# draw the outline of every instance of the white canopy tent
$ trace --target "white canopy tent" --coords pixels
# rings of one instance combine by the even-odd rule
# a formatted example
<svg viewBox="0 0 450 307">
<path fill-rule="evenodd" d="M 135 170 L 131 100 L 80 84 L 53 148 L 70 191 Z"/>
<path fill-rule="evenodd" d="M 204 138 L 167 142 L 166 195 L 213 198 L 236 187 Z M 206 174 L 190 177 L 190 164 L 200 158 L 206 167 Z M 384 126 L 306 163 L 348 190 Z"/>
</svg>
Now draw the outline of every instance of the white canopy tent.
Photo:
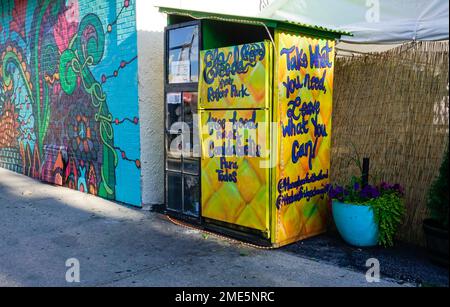
<svg viewBox="0 0 450 307">
<path fill-rule="evenodd" d="M 351 32 L 354 36 L 343 36 L 338 46 L 338 55 L 359 54 L 369 52 L 383 52 L 407 42 L 438 40 L 449 40 L 449 0 L 307 0 L 265 0 L 270 4 L 260 13 L 260 17 L 295 21 L 322 26 L 329 28 Z"/>
<path fill-rule="evenodd" d="M 260 17 L 294 21 L 322 26 L 329 28 L 351 32 L 355 36 L 343 36 L 341 41 L 351 43 L 378 44 L 399 44 L 412 41 L 433 40 L 449 40 L 449 0 L 319 0 L 273 0 L 269 6 L 260 13 Z"/>
</svg>

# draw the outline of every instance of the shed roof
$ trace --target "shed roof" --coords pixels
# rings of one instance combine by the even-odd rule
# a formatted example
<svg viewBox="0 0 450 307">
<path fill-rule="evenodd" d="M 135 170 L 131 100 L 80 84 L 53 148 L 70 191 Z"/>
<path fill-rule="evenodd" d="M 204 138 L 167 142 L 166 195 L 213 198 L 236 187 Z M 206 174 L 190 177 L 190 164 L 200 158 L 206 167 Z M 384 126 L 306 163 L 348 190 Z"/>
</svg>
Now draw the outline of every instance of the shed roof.
<svg viewBox="0 0 450 307">
<path fill-rule="evenodd" d="M 176 15 L 190 17 L 194 19 L 204 19 L 217 20 L 221 21 L 256 25 L 263 26 L 274 29 L 304 33 L 309 35 L 337 39 L 341 37 L 341 35 L 347 35 L 351 36 L 352 34 L 348 32 L 330 29 L 324 27 L 289 21 L 283 21 L 267 18 L 251 17 L 234 15 L 230 15 L 208 12 L 197 11 L 165 7 L 159 7 L 159 12 L 171 15 Z"/>
</svg>

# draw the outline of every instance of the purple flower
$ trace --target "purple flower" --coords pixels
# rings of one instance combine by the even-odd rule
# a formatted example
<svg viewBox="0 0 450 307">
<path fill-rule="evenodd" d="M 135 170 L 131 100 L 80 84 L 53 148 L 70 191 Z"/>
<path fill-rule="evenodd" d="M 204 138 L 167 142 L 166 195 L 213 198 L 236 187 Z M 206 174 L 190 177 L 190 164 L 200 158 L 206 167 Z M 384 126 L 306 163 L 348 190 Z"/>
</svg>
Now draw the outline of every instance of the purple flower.
<svg viewBox="0 0 450 307">
<path fill-rule="evenodd" d="M 386 182 L 382 182 L 376 186 L 370 185 L 363 186 L 358 182 L 358 178 L 353 177 L 351 181 L 348 185 L 343 186 L 339 185 L 331 186 L 329 190 L 328 190 L 330 198 L 343 202 L 354 203 L 363 203 L 371 200 L 376 199 L 386 194 L 395 193 L 400 196 L 403 196 L 404 191 L 402 186 L 399 184 L 391 184 Z"/>
<path fill-rule="evenodd" d="M 367 185 L 362 189 L 360 193 L 360 197 L 364 199 L 371 199 L 376 198 L 380 196 L 380 193 L 376 187 L 369 185 Z"/>
<path fill-rule="evenodd" d="M 404 195 L 404 191 L 403 187 L 399 184 L 389 184 L 385 182 L 382 182 L 379 186 L 379 188 L 380 192 L 384 193 L 388 193 L 392 192 L 397 193 L 400 195 Z"/>
<path fill-rule="evenodd" d="M 400 184 L 396 184 L 393 186 L 393 190 L 401 195 L 404 195 L 404 189 Z"/>
<path fill-rule="evenodd" d="M 330 191 L 330 197 L 333 199 L 337 199 L 341 201 L 343 201 L 345 192 L 345 189 L 341 186 L 334 186 L 336 187 L 332 187 Z"/>
<path fill-rule="evenodd" d="M 382 182 L 380 185 L 380 189 L 382 190 L 386 190 L 389 189 L 389 184 L 385 182 Z"/>
</svg>

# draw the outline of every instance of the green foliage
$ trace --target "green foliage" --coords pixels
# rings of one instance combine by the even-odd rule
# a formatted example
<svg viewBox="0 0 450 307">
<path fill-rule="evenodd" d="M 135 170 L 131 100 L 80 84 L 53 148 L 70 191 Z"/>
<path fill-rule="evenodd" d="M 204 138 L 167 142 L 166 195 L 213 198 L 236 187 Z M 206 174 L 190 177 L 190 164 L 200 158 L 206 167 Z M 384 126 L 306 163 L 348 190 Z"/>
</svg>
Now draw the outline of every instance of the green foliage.
<svg viewBox="0 0 450 307">
<path fill-rule="evenodd" d="M 369 203 L 373 210 L 375 217 L 376 222 L 379 227 L 379 232 L 378 243 L 385 247 L 390 247 L 394 245 L 394 238 L 398 228 L 406 211 L 403 200 L 402 195 L 398 193 L 394 192 L 386 192 L 388 193 L 383 193 L 380 197 L 372 200 Z"/>
<path fill-rule="evenodd" d="M 444 228 L 448 229 L 449 215 L 449 194 L 448 173 L 449 169 L 448 160 L 448 147 L 439 171 L 439 175 L 433 183 L 429 191 L 427 205 L 430 210 L 431 216 L 434 220 L 438 221 Z"/>
</svg>

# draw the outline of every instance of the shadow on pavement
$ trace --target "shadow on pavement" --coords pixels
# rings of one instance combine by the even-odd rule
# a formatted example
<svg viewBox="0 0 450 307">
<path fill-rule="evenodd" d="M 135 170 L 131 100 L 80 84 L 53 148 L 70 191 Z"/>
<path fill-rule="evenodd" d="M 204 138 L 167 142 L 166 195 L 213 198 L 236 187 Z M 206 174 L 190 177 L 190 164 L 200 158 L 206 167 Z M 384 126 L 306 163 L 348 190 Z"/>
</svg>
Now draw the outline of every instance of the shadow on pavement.
<svg viewBox="0 0 450 307">
<path fill-rule="evenodd" d="M 391 248 L 374 247 L 368 248 L 356 248 L 348 245 L 340 238 L 338 233 L 331 233 L 302 241 L 283 248 L 287 251 L 307 258 L 357 270 L 363 272 L 367 272 L 366 261 L 370 258 L 375 258 L 379 260 L 381 272 L 382 276 L 420 285 L 427 286 L 449 286 L 449 272 L 448 268 L 441 267 L 434 264 L 428 259 L 425 249 L 420 247 L 400 242 L 396 242 L 395 246 Z"/>
</svg>

